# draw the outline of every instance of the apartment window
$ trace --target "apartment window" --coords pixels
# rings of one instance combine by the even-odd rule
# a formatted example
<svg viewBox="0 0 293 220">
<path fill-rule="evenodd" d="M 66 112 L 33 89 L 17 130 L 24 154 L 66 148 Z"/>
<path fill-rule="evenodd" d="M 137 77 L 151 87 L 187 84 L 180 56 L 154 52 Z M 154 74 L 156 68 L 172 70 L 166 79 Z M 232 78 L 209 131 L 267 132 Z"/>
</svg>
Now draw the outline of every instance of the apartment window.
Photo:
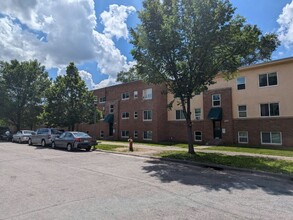
<svg viewBox="0 0 293 220">
<path fill-rule="evenodd" d="M 282 136 L 281 132 L 261 132 L 261 143 L 264 144 L 274 144 L 278 145 L 282 144 Z"/>
<path fill-rule="evenodd" d="M 201 109 L 200 108 L 196 108 L 195 111 L 195 120 L 200 120 L 201 118 Z"/>
<path fill-rule="evenodd" d="M 279 103 L 269 103 L 267 104 L 260 104 L 261 116 L 265 117 L 266 116 L 279 116 Z"/>
<path fill-rule="evenodd" d="M 143 99 L 152 99 L 152 88 L 147 89 L 143 90 Z"/>
<path fill-rule="evenodd" d="M 246 81 L 245 77 L 238 77 L 237 80 L 237 89 L 240 90 L 244 90 L 245 88 Z"/>
<path fill-rule="evenodd" d="M 238 134 L 238 143 L 248 143 L 248 132 L 246 131 L 239 131 Z"/>
<path fill-rule="evenodd" d="M 134 138 L 136 138 L 137 140 L 138 136 L 138 131 L 134 131 Z"/>
<path fill-rule="evenodd" d="M 277 77 L 277 73 L 275 71 L 274 73 L 260 74 L 259 77 L 259 87 L 263 87 L 277 85 L 278 83 Z"/>
<path fill-rule="evenodd" d="M 104 137 L 104 131 L 101 130 L 100 133 L 100 138 L 103 139 Z"/>
<path fill-rule="evenodd" d="M 138 112 L 134 112 L 134 119 L 137 119 L 138 117 Z"/>
<path fill-rule="evenodd" d="M 152 140 L 152 131 L 144 131 L 143 134 L 143 139 L 146 140 Z"/>
<path fill-rule="evenodd" d="M 146 121 L 151 121 L 152 119 L 152 111 L 150 110 L 145 110 L 143 113 L 143 120 Z"/>
<path fill-rule="evenodd" d="M 184 110 L 176 110 L 176 120 L 184 120 L 185 118 L 183 111 Z"/>
<path fill-rule="evenodd" d="M 221 106 L 221 95 L 219 94 L 213 94 L 212 97 L 212 105 L 213 107 L 217 107 Z"/>
<path fill-rule="evenodd" d="M 238 106 L 238 112 L 239 118 L 243 118 L 247 117 L 247 109 L 246 105 L 242 105 Z"/>
<path fill-rule="evenodd" d="M 114 113 L 114 105 L 110 105 L 109 112 L 110 113 Z"/>
<path fill-rule="evenodd" d="M 134 91 L 134 99 L 137 99 L 138 97 L 138 91 Z"/>
<path fill-rule="evenodd" d="M 121 132 L 121 137 L 124 138 L 129 138 L 129 131 L 123 130 Z"/>
<path fill-rule="evenodd" d="M 106 97 L 100 97 L 99 99 L 99 103 L 105 103 L 106 101 Z"/>
<path fill-rule="evenodd" d="M 127 112 L 123 112 L 122 115 L 122 119 L 129 119 L 129 113 Z"/>
<path fill-rule="evenodd" d="M 202 132 L 200 131 L 195 131 L 194 134 L 194 140 L 197 141 L 202 141 Z"/>
<path fill-rule="evenodd" d="M 129 94 L 127 91 L 126 93 L 122 93 L 121 97 L 123 101 L 124 100 L 128 100 L 129 98 Z"/>
</svg>

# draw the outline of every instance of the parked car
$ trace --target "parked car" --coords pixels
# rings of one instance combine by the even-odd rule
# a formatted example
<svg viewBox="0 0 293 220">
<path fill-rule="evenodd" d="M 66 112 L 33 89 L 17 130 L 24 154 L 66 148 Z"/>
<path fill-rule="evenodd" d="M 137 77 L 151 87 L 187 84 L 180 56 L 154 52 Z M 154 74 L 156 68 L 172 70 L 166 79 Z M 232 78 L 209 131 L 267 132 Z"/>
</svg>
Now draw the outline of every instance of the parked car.
<svg viewBox="0 0 293 220">
<path fill-rule="evenodd" d="M 0 140 L 7 141 L 11 141 L 12 139 L 12 133 L 8 127 L 0 127 Z"/>
<path fill-rule="evenodd" d="M 60 147 L 61 148 L 65 148 L 69 151 L 71 151 L 75 149 L 84 149 L 89 152 L 93 144 L 92 139 L 93 138 L 86 133 L 82 132 L 68 131 L 69 132 L 64 132 L 61 136 L 52 141 L 52 148 Z"/>
<path fill-rule="evenodd" d="M 43 147 L 48 146 L 46 145 L 51 145 L 53 140 L 57 137 L 59 137 L 62 133 L 63 132 L 55 128 L 41 128 L 39 129 L 29 137 L 28 144 L 31 145 L 40 145 Z"/>
<path fill-rule="evenodd" d="M 12 142 L 17 142 L 19 143 L 28 142 L 29 138 L 33 133 L 34 135 L 34 131 L 30 130 L 21 130 L 19 131 L 15 134 L 12 136 Z"/>
</svg>

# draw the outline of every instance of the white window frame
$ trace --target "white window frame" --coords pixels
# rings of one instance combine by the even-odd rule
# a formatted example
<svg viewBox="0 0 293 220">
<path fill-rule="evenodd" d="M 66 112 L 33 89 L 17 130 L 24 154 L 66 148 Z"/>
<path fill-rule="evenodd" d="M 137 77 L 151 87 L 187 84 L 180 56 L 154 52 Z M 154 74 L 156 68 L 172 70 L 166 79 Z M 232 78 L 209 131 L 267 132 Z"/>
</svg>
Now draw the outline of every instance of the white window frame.
<svg viewBox="0 0 293 220">
<path fill-rule="evenodd" d="M 143 113 L 143 121 L 152 121 L 153 115 L 152 110 L 144 110 Z M 148 116 L 146 119 L 145 116 L 145 112 L 147 112 L 147 116 Z M 150 116 L 150 118 L 148 117 Z M 149 113 L 151 114 L 148 114 Z"/>
<path fill-rule="evenodd" d="M 99 99 L 99 103 L 105 103 L 106 101 L 106 97 L 104 96 L 105 97 L 100 97 Z"/>
<path fill-rule="evenodd" d="M 147 88 L 149 89 L 144 89 L 143 92 L 143 99 L 146 100 L 151 100 L 152 98 L 152 88 Z"/>
<path fill-rule="evenodd" d="M 248 135 L 248 131 L 242 131 L 238 131 L 238 143 L 242 144 L 240 143 L 247 144 L 249 142 Z M 246 142 L 242 141 L 241 142 L 241 138 L 245 138 L 248 140 Z M 245 135 L 240 135 L 241 132 L 243 132 L 247 134 Z"/>
<path fill-rule="evenodd" d="M 143 140 L 152 140 L 152 131 L 144 131 L 143 134 Z M 151 138 L 148 137 L 150 133 L 151 137 Z M 145 134 L 147 134 L 147 136 L 145 139 Z"/>
<path fill-rule="evenodd" d="M 138 131 L 134 131 L 134 138 L 137 139 L 138 137 Z"/>
<path fill-rule="evenodd" d="M 258 83 L 259 88 L 263 88 L 275 86 L 278 86 L 279 80 L 278 73 L 276 72 L 269 72 L 271 73 L 266 73 L 260 74 L 258 75 L 258 79 L 259 85 Z M 277 84 L 273 85 L 269 85 L 269 74 L 276 74 L 277 80 Z M 267 85 L 265 86 L 260 86 L 260 82 L 259 77 L 262 75 L 266 75 L 266 77 Z"/>
<path fill-rule="evenodd" d="M 280 117 L 280 103 L 278 102 L 274 102 L 270 103 L 260 103 L 259 105 L 260 113 L 260 117 Z M 278 104 L 279 114 L 277 115 L 271 115 L 271 104 Z M 262 113 L 261 105 L 268 105 L 268 111 L 269 115 L 263 115 L 263 116 L 261 115 Z"/>
<path fill-rule="evenodd" d="M 121 138 L 129 138 L 129 131 L 127 130 L 122 130 L 121 133 Z M 128 136 L 127 134 L 128 132 Z"/>
<path fill-rule="evenodd" d="M 221 94 L 212 94 L 212 107 L 221 107 Z M 215 96 L 219 96 L 219 100 L 215 100 L 214 98 Z M 215 105 L 214 102 L 219 102 L 219 105 Z"/>
<path fill-rule="evenodd" d="M 134 91 L 133 95 L 134 93 L 134 99 L 137 99 L 138 97 L 138 91 Z"/>
<path fill-rule="evenodd" d="M 195 108 L 195 112 L 194 110 L 195 114 L 195 120 L 201 120 L 201 108 Z M 196 110 L 199 110 L 199 112 L 196 112 Z"/>
<path fill-rule="evenodd" d="M 122 112 L 122 119 L 129 119 L 129 112 Z"/>
<path fill-rule="evenodd" d="M 282 145 L 282 132 L 276 132 L 278 131 L 274 132 L 266 132 L 262 131 L 261 133 L 260 131 L 261 144 L 264 145 Z M 280 143 L 273 143 L 272 140 L 272 134 L 274 133 L 278 133 L 280 136 Z M 264 143 L 263 140 L 263 133 L 269 133 L 270 135 L 270 143 Z"/>
<path fill-rule="evenodd" d="M 181 110 L 175 110 L 175 119 L 179 121 L 183 120 L 187 120 L 186 119 L 184 115 L 182 108 Z M 177 118 L 177 112 L 180 111 L 180 118 Z"/>
<path fill-rule="evenodd" d="M 202 131 L 194 131 L 194 141 L 197 142 L 202 142 Z M 200 137 L 200 140 L 199 140 L 195 138 Z M 197 133 L 200 133 L 200 135 L 195 134 Z"/>
<path fill-rule="evenodd" d="M 129 100 L 130 94 L 129 96 L 129 92 L 124 92 L 126 93 L 122 93 L 121 96 L 121 100 Z"/>
<path fill-rule="evenodd" d="M 247 118 L 247 105 L 238 105 L 238 118 Z M 239 109 L 240 106 L 245 106 L 245 111 Z M 245 113 L 245 116 L 240 116 L 240 113 Z"/>
<path fill-rule="evenodd" d="M 134 113 L 134 119 L 138 119 L 138 112 L 136 110 Z"/>
<path fill-rule="evenodd" d="M 246 77 L 242 76 L 238 77 L 236 80 L 236 84 L 237 90 L 245 90 L 246 88 Z M 237 81 L 243 78 L 244 79 L 244 83 L 240 83 Z M 240 84 L 241 85 L 244 85 L 244 88 L 239 89 Z"/>
</svg>

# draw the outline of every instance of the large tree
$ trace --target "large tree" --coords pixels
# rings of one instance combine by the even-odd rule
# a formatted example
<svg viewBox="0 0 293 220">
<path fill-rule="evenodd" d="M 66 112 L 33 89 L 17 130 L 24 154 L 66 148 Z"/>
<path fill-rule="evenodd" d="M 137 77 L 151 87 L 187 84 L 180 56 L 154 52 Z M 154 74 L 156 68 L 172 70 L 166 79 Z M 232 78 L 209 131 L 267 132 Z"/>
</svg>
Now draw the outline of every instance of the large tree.
<svg viewBox="0 0 293 220">
<path fill-rule="evenodd" d="M 45 111 L 44 112 L 43 117 L 47 125 L 54 126 L 68 127 L 69 130 L 74 130 L 75 124 L 85 122 L 93 122 L 94 118 L 94 113 L 95 109 L 94 102 L 95 98 L 92 92 L 88 90 L 84 82 L 79 75 L 78 70 L 75 66 L 74 63 L 70 63 L 67 67 L 66 74 L 63 76 L 58 76 L 52 86 L 47 90 L 46 99 Z"/>
<path fill-rule="evenodd" d="M 14 125 L 18 130 L 22 128 L 33 128 L 37 122 L 37 116 L 41 113 L 44 95 L 44 91 L 49 87 L 50 83 L 47 72 L 45 71 L 45 67 L 40 64 L 37 60 L 20 62 L 16 60 L 12 60 L 11 62 L 0 62 L 0 90 L 1 94 L 0 103 L 0 117 L 8 123 Z"/>
<path fill-rule="evenodd" d="M 187 134 L 188 137 L 189 153 L 194 153 L 192 131 L 190 103 L 194 95 L 207 89 L 207 86 L 213 83 L 213 80 L 217 73 L 222 73 L 225 77 L 230 78 L 237 70 L 241 66 L 254 63 L 263 60 L 269 60 L 272 52 L 275 50 L 279 43 L 275 34 L 269 33 L 263 35 L 258 26 L 247 24 L 244 18 L 235 14 L 235 9 L 228 0 L 145 0 L 143 3 L 143 9 L 139 12 L 139 16 L 141 23 L 136 28 L 131 30 L 133 48 L 132 53 L 137 62 L 136 68 L 139 75 L 148 82 L 156 84 L 161 83 L 165 83 L 172 94 L 180 100 L 186 120 Z"/>
</svg>

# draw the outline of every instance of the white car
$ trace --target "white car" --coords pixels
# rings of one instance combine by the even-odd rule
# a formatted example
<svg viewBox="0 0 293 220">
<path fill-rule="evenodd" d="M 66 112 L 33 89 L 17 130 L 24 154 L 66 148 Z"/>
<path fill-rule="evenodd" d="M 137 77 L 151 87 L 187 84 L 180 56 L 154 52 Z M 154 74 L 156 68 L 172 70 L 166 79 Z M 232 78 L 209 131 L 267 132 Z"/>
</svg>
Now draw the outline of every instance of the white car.
<svg viewBox="0 0 293 220">
<path fill-rule="evenodd" d="M 12 138 L 12 142 L 17 142 L 19 143 L 28 142 L 29 138 L 34 132 L 35 131 L 27 130 L 21 130 L 19 131 L 15 134 L 14 134 Z"/>
</svg>

